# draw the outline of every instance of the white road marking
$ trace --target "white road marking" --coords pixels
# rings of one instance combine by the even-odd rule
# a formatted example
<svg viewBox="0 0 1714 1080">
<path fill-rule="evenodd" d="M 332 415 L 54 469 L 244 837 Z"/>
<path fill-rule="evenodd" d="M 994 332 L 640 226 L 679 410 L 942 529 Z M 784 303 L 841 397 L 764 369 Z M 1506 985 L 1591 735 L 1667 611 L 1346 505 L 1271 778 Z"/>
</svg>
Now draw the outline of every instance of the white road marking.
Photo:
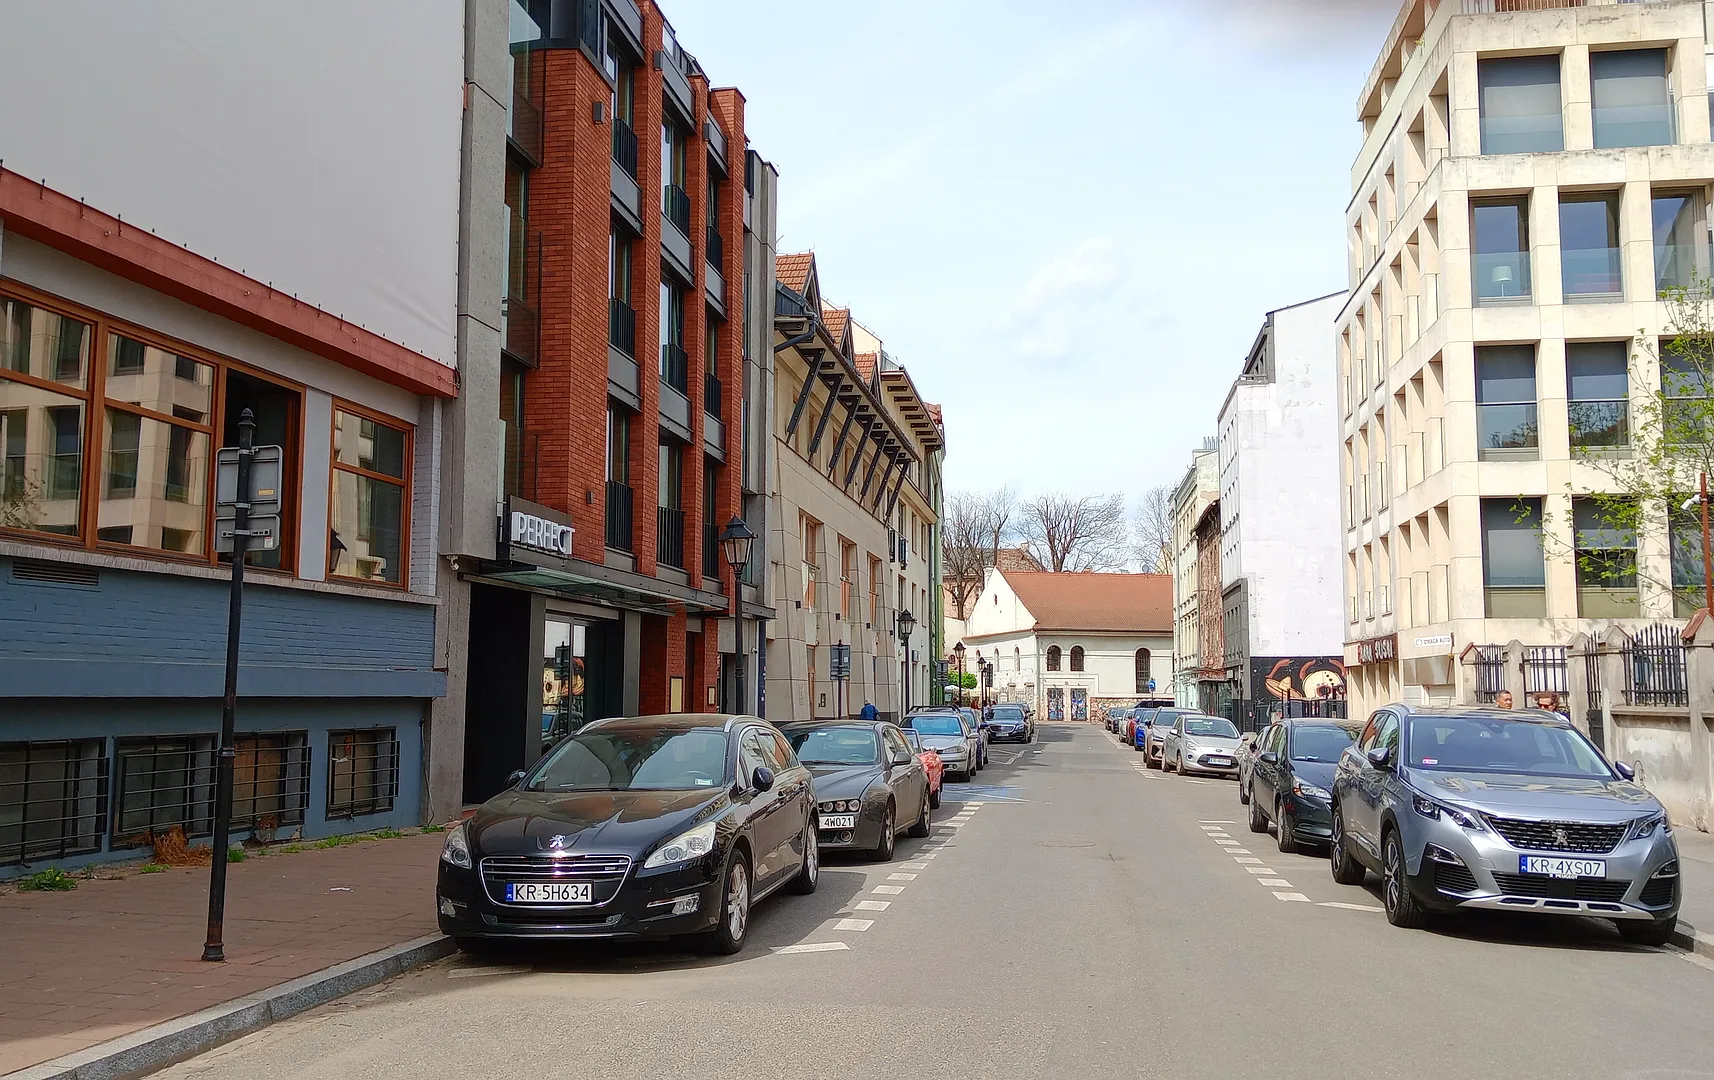
<svg viewBox="0 0 1714 1080">
<path fill-rule="evenodd" d="M 901 868 L 907 870 L 925 870 L 929 868 L 928 862 L 914 861 L 900 863 Z"/>
<path fill-rule="evenodd" d="M 1199 820 L 1198 824 L 1203 825 L 1220 825 L 1237 824 L 1237 821 L 1223 820 L 1211 820 Z"/>
<path fill-rule="evenodd" d="M 447 972 L 447 977 L 452 979 L 527 973 L 534 970 L 527 966 L 498 966 L 492 967 L 454 969 Z"/>
<path fill-rule="evenodd" d="M 849 931 L 862 932 L 874 925 L 874 920 L 851 918 L 841 918 L 834 923 L 832 929 L 836 931 Z"/>
<path fill-rule="evenodd" d="M 1272 894 L 1277 898 L 1283 901 L 1300 902 L 1310 902 L 1309 898 L 1304 894 L 1297 892 L 1285 892 L 1277 891 Z"/>
<path fill-rule="evenodd" d="M 965 804 L 967 807 L 978 808 L 986 804 L 982 801 L 972 801 Z"/>
<path fill-rule="evenodd" d="M 1277 871 L 1265 867 L 1247 866 L 1246 871 L 1252 874 L 1257 875 L 1277 876 Z"/>
<path fill-rule="evenodd" d="M 1209 783 L 1209 781 L 1197 779 L 1185 778 L 1185 782 L 1190 784 L 1205 785 Z"/>
<path fill-rule="evenodd" d="M 1263 886 L 1273 888 L 1290 888 L 1291 886 L 1289 881 L 1277 878 L 1257 878 L 1256 881 Z"/>
<path fill-rule="evenodd" d="M 1318 906 L 1357 911 L 1380 913 L 1384 912 L 1384 908 L 1375 906 L 1340 902 L 1320 902 Z"/>
<path fill-rule="evenodd" d="M 882 885 L 875 887 L 871 892 L 881 895 L 898 895 L 905 891 L 902 886 Z"/>
<path fill-rule="evenodd" d="M 899 881 L 914 881 L 918 875 L 912 873 L 893 873 L 888 875 L 888 880 Z"/>
<path fill-rule="evenodd" d="M 886 911 L 890 906 L 892 901 L 884 901 L 865 900 L 857 902 L 854 906 L 854 910 L 865 911 Z"/>
<path fill-rule="evenodd" d="M 925 850 L 925 851 L 915 856 L 915 860 L 931 860 L 937 857 L 938 852 L 930 852 Z"/>
<path fill-rule="evenodd" d="M 1219 845 L 1226 847 L 1232 847 L 1239 846 L 1239 841 L 1228 839 L 1223 839 L 1214 841 Z"/>
<path fill-rule="evenodd" d="M 1248 850 L 1240 847 L 1230 847 L 1225 849 L 1228 854 L 1239 855 L 1247 855 L 1251 853 Z"/>
<path fill-rule="evenodd" d="M 1261 865 L 1264 860 L 1254 857 L 1239 857 L 1234 860 L 1239 864 L 1246 865 Z"/>
<path fill-rule="evenodd" d="M 773 948 L 773 952 L 780 955 L 814 953 L 838 951 L 847 951 L 851 948 L 846 942 L 825 942 L 821 943 L 807 943 Z"/>
</svg>

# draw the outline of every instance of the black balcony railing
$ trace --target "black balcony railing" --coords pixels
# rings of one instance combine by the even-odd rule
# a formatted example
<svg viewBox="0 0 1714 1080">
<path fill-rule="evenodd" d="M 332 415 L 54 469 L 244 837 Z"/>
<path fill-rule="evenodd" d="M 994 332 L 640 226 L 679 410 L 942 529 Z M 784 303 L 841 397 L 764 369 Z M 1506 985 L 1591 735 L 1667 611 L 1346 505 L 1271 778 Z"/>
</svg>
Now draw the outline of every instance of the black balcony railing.
<svg viewBox="0 0 1714 1080">
<path fill-rule="evenodd" d="M 657 507 L 657 563 L 680 569 L 685 568 L 685 516 L 682 510 L 665 507 Z"/>
<path fill-rule="evenodd" d="M 638 138 L 628 123 L 620 118 L 614 116 L 613 122 L 612 153 L 613 159 L 633 180 L 637 177 L 638 159 Z"/>
<path fill-rule="evenodd" d="M 704 523 L 703 528 L 702 574 L 713 582 L 713 587 L 720 588 L 723 577 L 723 567 L 719 539 L 719 529 L 714 523 Z"/>
<path fill-rule="evenodd" d="M 707 373 L 705 377 L 704 396 L 704 408 L 705 412 L 717 418 L 722 417 L 723 395 L 723 385 L 720 379 L 711 373 Z"/>
<path fill-rule="evenodd" d="M 609 341 L 612 346 L 628 356 L 635 357 L 635 334 L 636 316 L 634 311 L 626 301 L 616 298 L 609 298 Z"/>
<path fill-rule="evenodd" d="M 671 342 L 661 345 L 661 375 L 668 385 L 688 396 L 688 355 L 682 346 Z"/>
<path fill-rule="evenodd" d="M 606 487 L 605 546 L 627 552 L 633 551 L 633 491 L 628 485 L 617 481 L 607 481 Z"/>
<path fill-rule="evenodd" d="M 686 191 L 674 183 L 665 187 L 663 197 L 663 211 L 668 220 L 687 238 L 690 234 L 690 199 Z"/>
<path fill-rule="evenodd" d="M 705 230 L 706 246 L 705 260 L 719 271 L 724 265 L 724 239 L 711 223 Z"/>
</svg>

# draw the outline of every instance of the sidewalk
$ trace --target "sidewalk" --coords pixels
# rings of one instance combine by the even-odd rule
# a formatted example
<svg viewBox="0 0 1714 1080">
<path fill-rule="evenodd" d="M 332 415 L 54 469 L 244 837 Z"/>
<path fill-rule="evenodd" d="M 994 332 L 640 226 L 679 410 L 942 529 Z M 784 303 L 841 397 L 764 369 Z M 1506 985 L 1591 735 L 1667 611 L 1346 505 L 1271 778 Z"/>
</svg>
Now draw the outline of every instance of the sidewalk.
<svg viewBox="0 0 1714 1080">
<path fill-rule="evenodd" d="M 224 964 L 200 962 L 207 917 L 208 867 L 188 868 L 111 880 L 80 880 L 76 891 L 0 894 L 0 1075 L 260 991 L 348 960 L 437 932 L 433 900 L 437 856 L 445 836 L 432 833 L 262 856 L 229 865 Z"/>
<path fill-rule="evenodd" d="M 1675 829 L 1675 838 L 1679 849 L 1682 879 L 1682 901 L 1679 930 L 1688 935 L 1693 927 L 1697 935 L 1696 951 L 1714 955 L 1714 835 L 1681 826 Z"/>
</svg>

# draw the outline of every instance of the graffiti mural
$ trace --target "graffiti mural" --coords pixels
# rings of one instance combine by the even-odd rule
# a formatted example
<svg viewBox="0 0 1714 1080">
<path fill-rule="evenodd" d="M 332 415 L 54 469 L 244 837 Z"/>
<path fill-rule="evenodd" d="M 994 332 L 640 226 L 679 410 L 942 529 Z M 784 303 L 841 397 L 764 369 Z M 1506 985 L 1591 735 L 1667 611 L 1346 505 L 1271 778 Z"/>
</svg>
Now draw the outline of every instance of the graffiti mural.
<svg viewBox="0 0 1714 1080">
<path fill-rule="evenodd" d="M 1084 689 L 1071 689 L 1071 719 L 1075 721 L 1088 721 L 1088 692 Z"/>
<path fill-rule="evenodd" d="M 1271 711 L 1276 710 L 1286 715 L 1312 715 L 1343 716 L 1346 693 L 1346 671 L 1341 657 L 1252 657 L 1251 672 L 1251 700 Z"/>
<path fill-rule="evenodd" d="M 1048 719 L 1062 722 L 1065 718 L 1065 706 L 1064 689 L 1060 687 L 1052 687 L 1047 690 L 1048 708 Z"/>
</svg>

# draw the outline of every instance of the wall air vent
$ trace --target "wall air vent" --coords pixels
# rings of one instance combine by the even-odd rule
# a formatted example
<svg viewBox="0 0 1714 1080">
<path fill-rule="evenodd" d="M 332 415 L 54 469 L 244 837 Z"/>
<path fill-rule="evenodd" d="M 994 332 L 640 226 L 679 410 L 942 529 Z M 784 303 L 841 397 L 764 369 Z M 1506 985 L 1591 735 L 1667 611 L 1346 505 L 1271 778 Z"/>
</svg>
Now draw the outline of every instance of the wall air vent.
<svg viewBox="0 0 1714 1080">
<path fill-rule="evenodd" d="M 21 583 L 66 585 L 93 588 L 99 586 L 99 571 L 93 567 L 75 564 L 23 558 L 11 560 L 11 580 Z"/>
</svg>

